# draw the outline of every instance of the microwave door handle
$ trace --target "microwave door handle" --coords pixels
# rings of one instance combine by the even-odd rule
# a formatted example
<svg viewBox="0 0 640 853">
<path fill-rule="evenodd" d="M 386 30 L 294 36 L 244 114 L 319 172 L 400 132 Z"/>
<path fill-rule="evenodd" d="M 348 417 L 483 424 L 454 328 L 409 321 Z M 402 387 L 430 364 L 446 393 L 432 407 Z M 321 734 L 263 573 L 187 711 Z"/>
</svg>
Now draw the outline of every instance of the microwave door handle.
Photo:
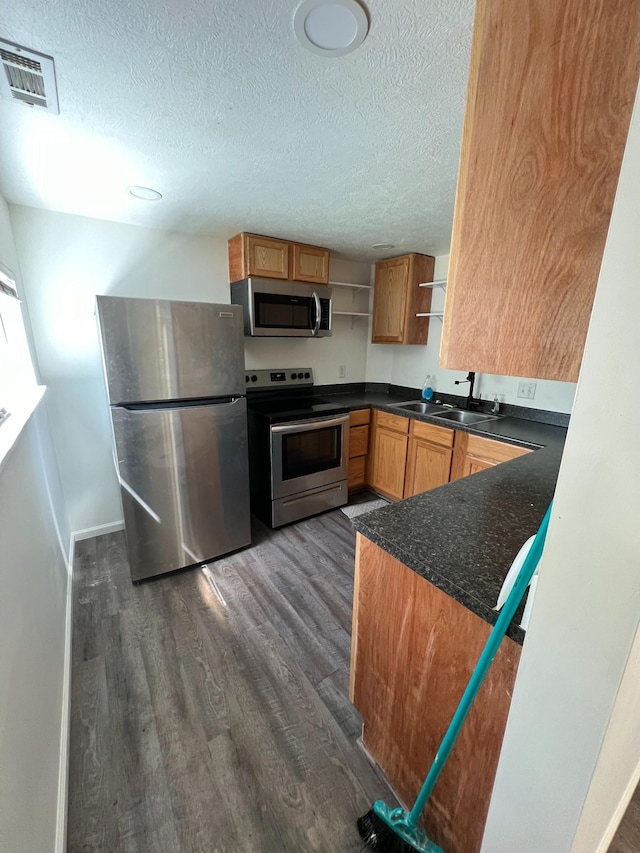
<svg viewBox="0 0 640 853">
<path fill-rule="evenodd" d="M 315 289 L 312 293 L 312 298 L 314 302 L 315 308 L 315 321 L 312 330 L 312 335 L 317 336 L 319 332 L 321 320 L 321 306 L 319 297 Z"/>
</svg>

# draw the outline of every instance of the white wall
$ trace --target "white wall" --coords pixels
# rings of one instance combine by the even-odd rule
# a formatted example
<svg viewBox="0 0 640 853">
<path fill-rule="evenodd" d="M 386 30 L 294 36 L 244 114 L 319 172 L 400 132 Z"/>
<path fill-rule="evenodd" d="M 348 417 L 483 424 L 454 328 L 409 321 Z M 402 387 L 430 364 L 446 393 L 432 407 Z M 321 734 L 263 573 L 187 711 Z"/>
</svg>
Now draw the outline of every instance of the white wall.
<svg viewBox="0 0 640 853">
<path fill-rule="evenodd" d="M 640 346 L 636 320 L 640 315 L 640 241 L 640 108 L 637 100 L 606 245 L 575 402 L 556 491 L 554 509 L 530 626 L 524 646 L 490 808 L 482 853 L 585 853 L 606 848 L 607 830 L 616 803 L 624 803 L 636 779 L 640 753 L 640 680 L 638 676 L 640 601 L 640 484 L 637 448 L 640 419 L 640 396 L 636 393 Z M 614 417 L 601 397 L 604 388 L 615 405 Z"/>
<path fill-rule="evenodd" d="M 387 382 L 422 389 L 426 374 L 436 375 L 436 390 L 465 396 L 468 392 L 468 385 L 456 386 L 453 380 L 466 378 L 466 372 L 446 370 L 440 367 L 439 358 L 442 324 L 439 319 L 433 318 L 430 322 L 428 342 L 427 346 L 394 346 L 369 343 L 367 354 L 367 380 Z M 474 394 L 490 400 L 497 394 L 500 401 L 517 405 L 569 413 L 572 407 L 576 385 L 572 383 L 534 379 L 537 384 L 534 401 L 517 397 L 518 384 L 523 378 L 478 374 Z M 449 255 L 443 255 L 436 258 L 434 276 L 435 280 L 447 278 Z M 432 311 L 440 311 L 444 305 L 444 292 L 436 288 L 433 293 Z"/>
<path fill-rule="evenodd" d="M 121 508 L 112 459 L 110 429 L 94 312 L 95 294 L 104 294 L 230 302 L 226 242 L 215 238 L 156 230 L 16 206 L 10 207 L 42 378 L 49 388 L 49 409 L 72 531 L 76 531 L 121 521 Z M 338 382 L 338 365 L 346 364 L 348 381 L 364 381 L 367 337 L 366 322 L 352 326 L 346 318 L 336 318 L 335 333 L 331 339 L 294 341 L 247 340 L 246 361 L 249 367 L 285 367 L 297 362 L 314 368 L 316 383 Z M 339 261 L 332 264 L 331 277 L 360 282 L 368 280 L 370 266 Z"/>
<path fill-rule="evenodd" d="M 32 853 L 52 853 L 55 845 L 62 727 L 67 577 L 66 565 L 69 534 L 55 458 L 50 439 L 45 407 L 42 402 L 0 467 L 0 851 L 28 851 Z M 0 196 L 0 260 L 15 273 L 20 288 L 20 274 L 6 204 Z"/>
</svg>

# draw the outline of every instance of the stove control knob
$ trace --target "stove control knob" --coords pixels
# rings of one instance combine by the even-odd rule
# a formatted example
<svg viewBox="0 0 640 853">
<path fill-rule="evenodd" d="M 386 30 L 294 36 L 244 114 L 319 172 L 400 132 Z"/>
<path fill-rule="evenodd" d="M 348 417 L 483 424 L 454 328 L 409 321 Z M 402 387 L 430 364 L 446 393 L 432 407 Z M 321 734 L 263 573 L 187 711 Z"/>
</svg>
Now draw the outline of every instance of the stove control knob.
<svg viewBox="0 0 640 853">
<path fill-rule="evenodd" d="M 257 382 L 258 378 L 257 375 L 253 374 L 251 377 L 251 382 Z"/>
<path fill-rule="evenodd" d="M 297 375 L 296 373 L 292 373 L 291 375 L 291 379 L 294 380 L 296 379 Z"/>
<path fill-rule="evenodd" d="M 247 375 L 246 374 L 245 379 L 246 383 L 249 383 L 250 379 L 251 378 Z"/>
<path fill-rule="evenodd" d="M 310 377 L 310 372 L 305 372 L 304 377 L 305 379 L 309 379 Z"/>
</svg>

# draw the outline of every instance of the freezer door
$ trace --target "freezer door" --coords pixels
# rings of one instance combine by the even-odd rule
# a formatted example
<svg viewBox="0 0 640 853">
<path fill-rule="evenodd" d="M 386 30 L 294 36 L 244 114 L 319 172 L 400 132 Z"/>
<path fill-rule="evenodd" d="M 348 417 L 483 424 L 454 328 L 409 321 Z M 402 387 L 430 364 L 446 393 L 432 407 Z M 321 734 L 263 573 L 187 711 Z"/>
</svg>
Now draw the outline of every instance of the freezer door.
<svg viewBox="0 0 640 853">
<path fill-rule="evenodd" d="M 97 307 L 104 368 L 110 404 L 232 396 L 245 394 L 243 323 L 241 307 L 232 305 L 105 296 L 97 296 Z"/>
<path fill-rule="evenodd" d="M 248 451 L 245 398 L 239 398 L 231 402 L 175 408 L 134 410 L 113 407 L 112 416 L 128 552 L 133 580 L 138 580 L 211 559 L 215 557 L 250 544 L 250 529 Z"/>
</svg>

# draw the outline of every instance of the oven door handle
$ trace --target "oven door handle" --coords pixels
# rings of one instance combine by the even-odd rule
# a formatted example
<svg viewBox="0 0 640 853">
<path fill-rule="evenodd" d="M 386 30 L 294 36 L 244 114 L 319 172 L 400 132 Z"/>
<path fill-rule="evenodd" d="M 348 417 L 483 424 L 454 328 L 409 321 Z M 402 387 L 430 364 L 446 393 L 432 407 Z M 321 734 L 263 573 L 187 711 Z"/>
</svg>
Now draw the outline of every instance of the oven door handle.
<svg viewBox="0 0 640 853">
<path fill-rule="evenodd" d="M 321 306 L 319 297 L 315 289 L 312 293 L 312 298 L 314 302 L 315 308 L 315 321 L 312 328 L 312 336 L 317 336 L 319 332 L 320 328 L 321 320 Z"/>
<path fill-rule="evenodd" d="M 272 434 L 287 434 L 305 432 L 328 427 L 336 427 L 345 424 L 349 421 L 349 414 L 343 416 L 326 419 L 306 420 L 294 423 L 288 423 L 279 425 L 275 425 L 271 427 Z"/>
</svg>

